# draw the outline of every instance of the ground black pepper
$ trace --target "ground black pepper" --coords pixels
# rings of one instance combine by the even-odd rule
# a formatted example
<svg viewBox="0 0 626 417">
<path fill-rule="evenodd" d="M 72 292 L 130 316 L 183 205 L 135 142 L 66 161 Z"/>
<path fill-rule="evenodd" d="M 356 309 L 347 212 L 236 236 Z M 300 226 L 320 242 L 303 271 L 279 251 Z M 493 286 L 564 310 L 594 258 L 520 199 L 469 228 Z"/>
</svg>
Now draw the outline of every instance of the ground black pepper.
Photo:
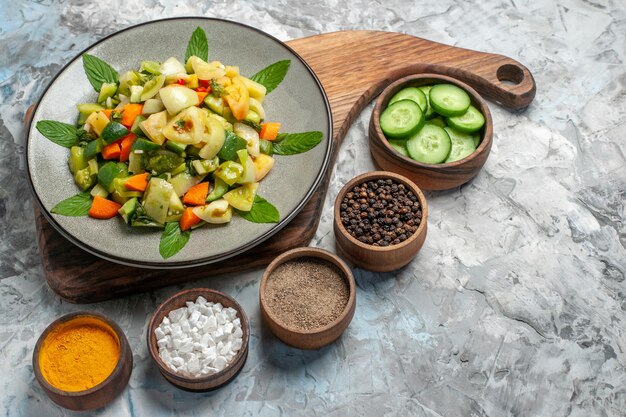
<svg viewBox="0 0 626 417">
<path fill-rule="evenodd" d="M 289 327 L 302 330 L 310 330 L 323 327 L 337 319 L 345 309 L 349 298 L 349 289 L 343 274 L 339 268 L 329 262 L 314 258 L 304 258 L 288 261 L 278 266 L 267 279 L 265 290 L 265 298 L 268 308 L 280 323 Z"/>
<path fill-rule="evenodd" d="M 342 224 L 351 235 L 363 243 L 382 247 L 398 244 L 404 241 L 417 231 L 422 218 L 422 208 L 416 195 L 406 186 L 391 179 L 378 179 L 357 185 L 347 192 L 340 205 L 340 216 Z"/>
</svg>

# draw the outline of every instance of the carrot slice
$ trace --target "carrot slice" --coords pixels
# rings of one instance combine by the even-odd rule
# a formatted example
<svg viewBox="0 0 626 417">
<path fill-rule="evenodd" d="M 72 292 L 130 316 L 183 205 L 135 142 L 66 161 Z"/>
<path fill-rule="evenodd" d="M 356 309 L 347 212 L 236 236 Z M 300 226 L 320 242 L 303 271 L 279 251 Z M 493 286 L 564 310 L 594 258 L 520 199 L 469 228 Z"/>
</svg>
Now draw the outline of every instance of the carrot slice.
<svg viewBox="0 0 626 417">
<path fill-rule="evenodd" d="M 185 210 L 180 220 L 180 227 L 182 231 L 188 230 L 193 226 L 201 221 L 199 217 L 195 215 L 192 208 L 188 206 Z"/>
<path fill-rule="evenodd" d="M 124 184 L 127 189 L 133 191 L 137 191 L 144 192 L 147 187 L 148 183 L 148 179 L 149 173 L 145 173 L 139 174 L 129 177 Z"/>
<path fill-rule="evenodd" d="M 121 124 L 128 128 L 132 127 L 133 124 L 137 116 L 141 114 L 143 110 L 143 104 L 126 104 L 123 109 L 121 121 Z"/>
<path fill-rule="evenodd" d="M 136 139 L 136 135 L 130 133 L 121 139 L 121 149 L 119 159 L 122 163 L 128 161 L 132 146 Z"/>
<path fill-rule="evenodd" d="M 261 139 L 270 140 L 274 140 L 277 138 L 280 128 L 281 124 L 277 122 L 271 123 L 265 123 L 261 124 L 261 130 L 259 135 Z"/>
<path fill-rule="evenodd" d="M 100 111 L 106 115 L 108 119 L 111 119 L 111 115 L 113 111 L 113 109 L 104 109 Z"/>
<path fill-rule="evenodd" d="M 106 160 L 117 159 L 120 157 L 121 147 L 120 149 L 120 144 L 116 141 L 104 147 L 101 152 L 103 157 Z"/>
<path fill-rule="evenodd" d="M 207 95 L 208 95 L 208 92 L 196 91 L 198 97 L 199 103 L 202 103 Z"/>
<path fill-rule="evenodd" d="M 202 205 L 206 204 L 206 199 L 208 194 L 209 186 L 209 182 L 202 182 L 190 188 L 184 196 L 183 199 L 183 203 L 190 205 Z"/>
<path fill-rule="evenodd" d="M 118 210 L 122 207 L 120 204 L 96 195 L 93 201 L 90 209 L 88 213 L 90 217 L 98 219 L 109 219 L 114 217 L 118 214 Z"/>
</svg>

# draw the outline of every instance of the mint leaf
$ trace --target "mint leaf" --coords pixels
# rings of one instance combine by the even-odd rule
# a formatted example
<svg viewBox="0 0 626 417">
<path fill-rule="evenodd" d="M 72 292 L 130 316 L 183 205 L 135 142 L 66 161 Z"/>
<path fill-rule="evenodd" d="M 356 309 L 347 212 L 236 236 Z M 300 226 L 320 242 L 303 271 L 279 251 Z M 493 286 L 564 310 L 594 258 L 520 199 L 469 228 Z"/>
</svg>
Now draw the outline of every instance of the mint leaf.
<svg viewBox="0 0 626 417">
<path fill-rule="evenodd" d="M 86 216 L 91 208 L 92 200 L 91 196 L 89 192 L 84 192 L 68 198 L 60 202 L 51 209 L 51 213 L 67 216 Z"/>
<path fill-rule="evenodd" d="M 185 57 L 185 63 L 192 56 L 196 56 L 204 61 L 208 61 L 208 42 L 207 37 L 204 31 L 201 27 L 197 27 L 193 33 L 189 41 L 186 52 Z"/>
<path fill-rule="evenodd" d="M 290 60 L 281 60 L 283 61 L 278 61 L 263 69 L 251 77 L 250 79 L 265 86 L 267 95 L 276 88 L 284 79 L 288 71 L 290 64 Z"/>
<path fill-rule="evenodd" d="M 323 140 L 323 133 L 319 131 L 310 131 L 307 132 L 287 134 L 285 133 L 279 134 L 273 145 L 274 153 L 280 155 L 292 155 L 306 152 L 318 145 Z"/>
<path fill-rule="evenodd" d="M 83 67 L 87 77 L 96 92 L 100 92 L 101 87 L 103 83 L 118 83 L 119 77 L 117 71 L 104 61 L 94 56 L 85 53 L 82 57 L 83 61 Z"/>
<path fill-rule="evenodd" d="M 280 219 L 280 215 L 276 207 L 263 198 L 257 195 L 252 206 L 251 210 L 246 212 L 235 209 L 238 214 L 245 219 L 251 222 L 258 223 L 278 223 Z"/>
<path fill-rule="evenodd" d="M 168 222 L 166 224 L 160 240 L 159 251 L 162 257 L 166 259 L 175 255 L 186 245 L 190 237 L 190 231 L 182 232 L 178 222 Z"/>
<path fill-rule="evenodd" d="M 36 129 L 45 137 L 56 144 L 69 148 L 77 144 L 79 137 L 79 131 L 75 126 L 57 121 L 47 120 L 37 121 Z"/>
</svg>

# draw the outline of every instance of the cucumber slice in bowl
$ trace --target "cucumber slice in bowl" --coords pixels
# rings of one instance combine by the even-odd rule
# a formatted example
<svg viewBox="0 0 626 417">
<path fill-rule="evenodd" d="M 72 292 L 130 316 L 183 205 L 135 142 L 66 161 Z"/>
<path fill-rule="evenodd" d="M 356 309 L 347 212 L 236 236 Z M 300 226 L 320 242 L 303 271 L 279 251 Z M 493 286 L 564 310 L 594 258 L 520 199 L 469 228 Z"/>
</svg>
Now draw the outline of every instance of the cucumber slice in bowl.
<svg viewBox="0 0 626 417">
<path fill-rule="evenodd" d="M 426 95 L 423 91 L 416 87 L 408 87 L 402 89 L 393 96 L 387 105 L 390 105 L 398 101 L 407 99 L 416 102 L 420 107 L 423 112 L 427 111 L 428 107 L 428 103 Z"/>
<path fill-rule="evenodd" d="M 485 122 L 485 119 L 481 112 L 474 106 L 470 105 L 467 111 L 463 114 L 459 116 L 455 116 L 447 118 L 448 125 L 461 132 L 470 133 L 476 132 L 481 129 Z"/>
<path fill-rule="evenodd" d="M 429 95 L 430 89 L 431 91 L 432 86 L 420 86 L 418 89 L 423 92 L 427 100 L 427 108 L 424 112 L 426 119 L 430 119 L 437 116 L 436 112 L 435 112 L 430 103 Z"/>
<path fill-rule="evenodd" d="M 411 158 L 419 162 L 427 164 L 437 164 L 445 161 L 449 154 L 451 149 L 451 139 L 447 132 L 442 128 L 433 124 L 427 123 L 420 130 L 407 140 L 407 149 Z"/>
<path fill-rule="evenodd" d="M 444 116 L 450 117 L 463 115 L 468 109 L 471 104 L 470 96 L 462 89 L 452 84 L 437 84 L 430 89 L 429 96 L 430 104 L 436 112 Z"/>
<path fill-rule="evenodd" d="M 395 151 L 402 155 L 406 157 L 410 157 L 406 145 L 406 141 L 404 140 L 389 140 L 388 142 Z"/>
<path fill-rule="evenodd" d="M 425 124 L 425 119 L 422 111 L 418 104 L 411 100 L 400 100 L 388 106 L 382 113 L 380 117 L 380 125 L 381 129 L 386 136 L 390 138 L 397 138 L 406 137 L 418 131 Z"/>
<path fill-rule="evenodd" d="M 448 134 L 451 140 L 451 149 L 449 154 L 444 163 L 454 162 L 465 158 L 473 153 L 477 149 L 474 143 L 476 135 L 473 135 L 458 131 L 450 127 L 446 127 L 445 130 Z"/>
</svg>

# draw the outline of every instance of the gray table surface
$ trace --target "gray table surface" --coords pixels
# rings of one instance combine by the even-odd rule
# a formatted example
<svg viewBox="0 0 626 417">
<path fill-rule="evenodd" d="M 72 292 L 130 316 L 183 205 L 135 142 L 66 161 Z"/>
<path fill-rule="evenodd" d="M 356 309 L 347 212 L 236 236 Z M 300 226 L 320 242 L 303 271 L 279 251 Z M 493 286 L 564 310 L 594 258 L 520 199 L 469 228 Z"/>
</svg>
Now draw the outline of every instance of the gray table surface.
<svg viewBox="0 0 626 417">
<path fill-rule="evenodd" d="M 117 400 L 92 415 L 105 416 L 229 415 L 238 416 L 351 415 L 374 416 L 626 416 L 626 222 L 626 66 L 626 5 L 619 1 L 574 0 L 559 2 L 521 0 L 449 1 L 323 1 L 312 7 L 308 1 L 188 1 L 114 0 L 106 1 L 1 1 L 0 6 L 0 365 L 0 414 L 8 416 L 57 416 L 74 415 L 52 404 L 35 381 L 31 363 L 32 349 L 41 331 L 58 316 L 84 308 L 106 314 L 118 322 L 132 343 L 135 363 L 129 386 Z M 241 302 L 251 319 L 250 356 L 240 376 L 225 388 L 204 395 L 178 391 L 161 378 L 144 345 L 147 319 L 159 302 L 182 287 L 172 287 L 133 297 L 86 306 L 68 305 L 52 293 L 43 280 L 36 240 L 32 204 L 24 173 L 24 112 L 62 65 L 91 43 L 119 29 L 142 21 L 180 15 L 214 16 L 240 21 L 260 28 L 284 40 L 342 29 L 373 29 L 404 32 L 444 43 L 507 55 L 521 61 L 535 74 L 538 96 L 527 110 L 512 114 L 493 104 L 494 146 L 483 171 L 469 184 L 449 191 L 427 193 L 430 209 L 428 238 L 419 256 L 407 267 L 393 274 L 377 274 L 354 269 L 357 285 L 357 314 L 340 341 L 320 351 L 304 352 L 281 345 L 262 325 L 257 298 L 261 271 L 208 278 L 183 287 L 210 286 L 231 294 Z M 355 121 L 340 152 L 318 231 L 311 245 L 334 249 L 331 205 L 340 187 L 354 175 L 374 169 L 365 140 L 371 105 Z"/>
</svg>

